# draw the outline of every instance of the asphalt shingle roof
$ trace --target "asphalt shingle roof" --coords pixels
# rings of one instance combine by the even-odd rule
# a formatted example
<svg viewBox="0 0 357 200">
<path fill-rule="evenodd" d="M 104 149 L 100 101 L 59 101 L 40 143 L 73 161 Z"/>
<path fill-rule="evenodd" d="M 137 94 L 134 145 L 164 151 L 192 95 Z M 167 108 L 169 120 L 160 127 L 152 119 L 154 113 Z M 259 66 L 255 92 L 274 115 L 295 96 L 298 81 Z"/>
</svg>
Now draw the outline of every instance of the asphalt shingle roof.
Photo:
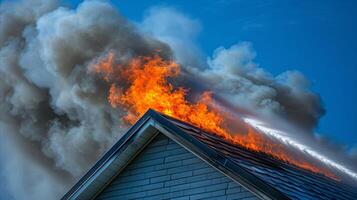
<svg viewBox="0 0 357 200">
<path fill-rule="evenodd" d="M 154 121 L 154 126 L 164 128 L 161 130 L 166 130 L 169 137 L 172 137 L 186 145 L 186 147 L 191 148 L 198 154 L 202 152 L 201 157 L 215 167 L 239 182 L 244 186 L 257 193 L 257 195 L 263 198 L 282 199 L 336 199 L 357 200 L 357 185 L 349 185 L 318 174 L 301 169 L 262 153 L 254 152 L 228 142 L 218 136 L 206 132 L 189 124 L 161 114 L 150 109 L 139 121 L 128 130 L 118 142 L 101 157 L 98 161 L 71 189 L 62 199 L 72 199 L 73 195 L 82 189 L 85 185 L 106 163 L 117 155 L 122 149 L 127 147 L 135 139 L 145 123 L 149 121 Z"/>
<path fill-rule="evenodd" d="M 169 122 L 174 124 L 188 134 L 192 136 L 226 158 L 231 160 L 247 171 L 281 192 L 292 199 L 346 199 L 357 200 L 357 186 L 351 186 L 324 176 L 303 170 L 283 162 L 257 152 L 253 152 L 230 143 L 215 135 L 206 132 L 184 122 L 165 116 L 164 116 Z"/>
</svg>

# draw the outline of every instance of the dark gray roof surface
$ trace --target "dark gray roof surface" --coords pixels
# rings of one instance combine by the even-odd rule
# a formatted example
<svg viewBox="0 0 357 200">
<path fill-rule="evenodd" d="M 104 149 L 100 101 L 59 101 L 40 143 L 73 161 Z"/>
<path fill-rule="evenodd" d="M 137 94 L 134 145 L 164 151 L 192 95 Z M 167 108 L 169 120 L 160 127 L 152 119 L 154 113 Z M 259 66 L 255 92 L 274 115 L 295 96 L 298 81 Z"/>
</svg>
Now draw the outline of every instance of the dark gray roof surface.
<svg viewBox="0 0 357 200">
<path fill-rule="evenodd" d="M 249 172 L 262 180 L 292 199 L 346 199 L 357 200 L 357 188 L 335 180 L 316 174 L 295 167 L 259 153 L 250 151 L 228 142 L 214 135 L 205 132 L 186 123 L 168 117 L 164 117 L 179 127 L 187 133 L 194 137 L 219 153 L 230 159 Z"/>
<path fill-rule="evenodd" d="M 182 129 L 187 133 L 193 136 L 214 150 L 237 163 L 240 166 L 249 172 L 275 188 L 292 199 L 357 199 L 357 187 L 350 186 L 345 184 L 323 176 L 298 169 L 282 162 L 255 152 L 253 152 L 227 142 L 224 140 L 214 135 L 205 132 L 199 129 L 182 122 L 166 117 L 169 121 Z"/>
<path fill-rule="evenodd" d="M 62 199 L 67 199 L 82 186 L 84 182 L 96 172 L 114 153 L 118 151 L 129 138 L 134 137 L 137 131 L 148 119 L 152 119 L 163 127 L 176 137 L 185 142 L 197 152 L 203 152 L 205 158 L 214 166 L 224 172 L 229 176 L 236 176 L 232 178 L 247 184 L 243 185 L 254 192 L 257 189 L 271 199 L 350 199 L 352 200 L 357 199 L 357 185 L 352 186 L 342 183 L 329 178 L 300 169 L 266 155 L 259 153 L 250 151 L 239 146 L 231 144 L 215 135 L 205 132 L 193 126 L 186 123 L 163 115 L 151 109 L 98 161 Z M 253 187 L 248 186 L 253 184 Z"/>
</svg>

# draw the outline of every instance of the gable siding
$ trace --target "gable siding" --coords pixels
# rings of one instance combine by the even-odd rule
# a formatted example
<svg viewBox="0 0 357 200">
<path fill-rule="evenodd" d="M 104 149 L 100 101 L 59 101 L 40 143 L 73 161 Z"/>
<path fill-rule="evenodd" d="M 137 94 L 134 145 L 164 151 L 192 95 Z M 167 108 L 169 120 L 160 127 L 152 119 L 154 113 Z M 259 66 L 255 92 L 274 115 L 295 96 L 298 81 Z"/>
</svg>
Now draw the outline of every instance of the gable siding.
<svg viewBox="0 0 357 200">
<path fill-rule="evenodd" d="M 181 200 L 188 199 L 192 200 L 197 199 L 239 199 L 252 200 L 258 199 L 255 195 L 248 191 L 240 185 L 224 175 L 164 135 L 160 134 L 146 148 L 134 161 L 106 187 L 97 198 L 98 200 L 121 199 L 170 199 Z"/>
</svg>

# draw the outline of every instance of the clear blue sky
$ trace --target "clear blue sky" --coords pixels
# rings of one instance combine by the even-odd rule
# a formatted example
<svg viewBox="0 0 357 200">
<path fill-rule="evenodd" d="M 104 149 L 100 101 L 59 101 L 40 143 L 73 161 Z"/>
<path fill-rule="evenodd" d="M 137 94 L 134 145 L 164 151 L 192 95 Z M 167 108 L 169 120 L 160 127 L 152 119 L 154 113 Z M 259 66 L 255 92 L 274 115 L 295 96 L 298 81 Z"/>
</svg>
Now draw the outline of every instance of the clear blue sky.
<svg viewBox="0 0 357 200">
<path fill-rule="evenodd" d="M 206 55 L 211 55 L 214 49 L 222 45 L 227 47 L 240 41 L 251 41 L 257 54 L 256 62 L 268 71 L 276 75 L 287 70 L 297 69 L 311 79 L 313 90 L 320 94 L 326 107 L 327 112 L 320 122 L 317 132 L 331 137 L 334 141 L 352 146 L 357 144 L 357 76 L 357 1 L 351 0 L 310 0 L 306 1 L 292 0 L 269 1 L 257 0 L 194 0 L 174 0 L 170 1 L 152 0 L 112 0 L 124 16 L 135 21 L 141 21 L 146 9 L 157 5 L 174 7 L 193 18 L 200 20 L 203 28 L 198 38 L 198 44 Z M 72 1 L 74 5 L 81 1 Z"/>
<path fill-rule="evenodd" d="M 268 71 L 276 75 L 287 70 L 296 69 L 305 74 L 312 82 L 313 90 L 321 95 L 327 112 L 320 122 L 317 132 L 324 134 L 337 142 L 351 146 L 357 145 L 357 28 L 357 0 L 279 0 L 264 1 L 260 0 L 174 0 L 169 1 L 153 0 L 111 0 L 124 16 L 134 21 L 141 21 L 146 10 L 153 6 L 168 6 L 173 7 L 193 18 L 199 19 L 202 25 L 202 30 L 197 40 L 198 45 L 207 56 L 212 54 L 213 50 L 220 46 L 228 47 L 240 41 L 251 41 L 258 57 L 254 60 Z M 6 183 L 0 181 L 0 199 L 11 199 L 4 190 Z M 62 0 L 75 6 L 82 1 L 78 0 Z"/>
</svg>

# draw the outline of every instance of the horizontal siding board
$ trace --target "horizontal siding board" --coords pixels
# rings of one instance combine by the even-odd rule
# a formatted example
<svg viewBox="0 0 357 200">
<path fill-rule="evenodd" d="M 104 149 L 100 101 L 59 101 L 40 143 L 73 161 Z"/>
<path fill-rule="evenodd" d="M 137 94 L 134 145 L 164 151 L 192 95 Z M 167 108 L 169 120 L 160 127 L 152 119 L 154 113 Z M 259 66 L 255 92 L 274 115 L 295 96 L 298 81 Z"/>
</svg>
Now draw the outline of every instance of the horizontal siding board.
<svg viewBox="0 0 357 200">
<path fill-rule="evenodd" d="M 147 161 L 143 161 L 136 164 L 131 165 L 129 169 L 140 169 L 145 167 L 156 166 L 164 163 L 164 158 L 159 158 L 155 159 L 152 159 Z"/>
<path fill-rule="evenodd" d="M 200 169 L 198 169 L 193 171 L 193 175 L 198 175 L 208 173 L 214 173 L 216 170 L 211 167 L 204 167 Z"/>
<path fill-rule="evenodd" d="M 194 185 L 196 181 L 197 182 L 202 182 L 200 183 L 213 179 L 222 177 L 221 176 L 221 174 L 217 173 L 212 173 L 208 174 L 203 174 L 196 176 L 187 177 L 179 179 L 173 179 L 169 181 L 166 181 L 165 184 L 166 187 L 178 185 L 180 184 L 191 183 L 191 185 Z M 211 183 L 208 181 L 207 184 Z"/>
<path fill-rule="evenodd" d="M 163 175 L 165 176 L 161 176 L 150 178 L 150 183 L 163 182 L 165 182 L 171 180 L 171 176 L 169 175 Z"/>
<path fill-rule="evenodd" d="M 152 184 L 139 187 L 133 188 L 118 189 L 114 189 L 108 190 L 108 196 L 112 196 L 112 195 L 116 196 L 120 196 L 132 194 L 145 191 L 149 192 L 163 187 L 162 186 L 159 182 L 158 184 Z"/>
<path fill-rule="evenodd" d="M 182 196 L 184 197 L 172 198 L 170 199 L 172 200 L 189 200 L 190 199 L 189 196 Z"/>
<path fill-rule="evenodd" d="M 193 195 L 190 196 L 190 200 L 204 199 L 208 198 L 213 197 L 225 196 L 225 190 L 220 190 L 212 192 L 207 192 L 199 194 Z"/>
<path fill-rule="evenodd" d="M 97 199 L 105 200 L 116 199 L 184 199 L 192 200 L 197 199 L 237 199 L 250 198 L 257 199 L 254 195 L 249 192 L 240 185 L 224 175 L 203 161 L 187 150 L 165 136 L 159 135 L 129 165 L 104 189 Z"/>
<path fill-rule="evenodd" d="M 130 188 L 144 186 L 150 184 L 150 179 L 143 179 L 139 180 L 126 182 L 114 183 L 113 184 L 114 187 L 110 188 L 107 189 L 110 190 L 108 189 L 120 188 L 118 187 L 123 188 Z"/>
<path fill-rule="evenodd" d="M 242 188 L 240 185 L 240 187 L 238 186 L 236 187 L 229 188 L 226 190 L 226 194 L 233 194 L 240 193 Z"/>
</svg>

